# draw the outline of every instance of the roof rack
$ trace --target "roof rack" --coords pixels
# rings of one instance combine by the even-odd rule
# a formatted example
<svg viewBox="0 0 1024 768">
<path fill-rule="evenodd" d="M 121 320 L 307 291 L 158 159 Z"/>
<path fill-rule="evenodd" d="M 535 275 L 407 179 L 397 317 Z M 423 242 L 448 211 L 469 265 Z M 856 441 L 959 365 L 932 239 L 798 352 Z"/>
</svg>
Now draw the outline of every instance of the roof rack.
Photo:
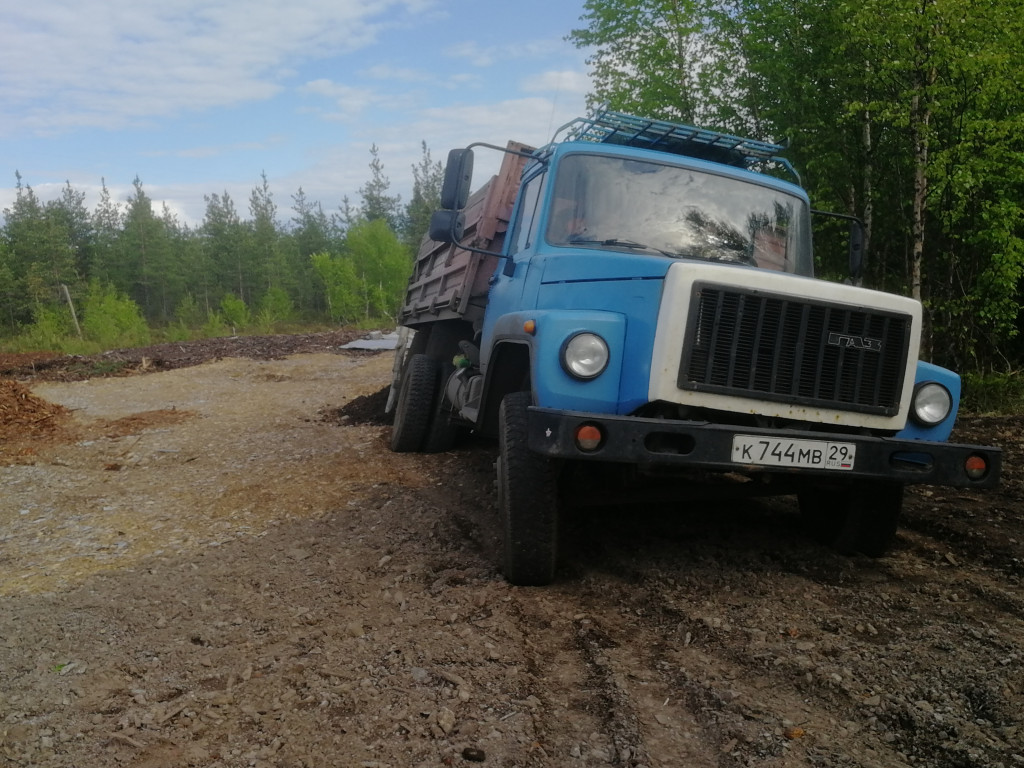
<svg viewBox="0 0 1024 768">
<path fill-rule="evenodd" d="M 579 118 L 559 128 L 551 143 L 558 143 L 560 135 L 565 134 L 561 141 L 578 141 L 613 144 L 640 148 L 699 158 L 741 167 L 762 166 L 767 163 L 778 163 L 799 181 L 799 176 L 788 160 L 779 155 L 784 146 L 662 120 L 642 118 L 602 109 L 585 118 Z"/>
</svg>

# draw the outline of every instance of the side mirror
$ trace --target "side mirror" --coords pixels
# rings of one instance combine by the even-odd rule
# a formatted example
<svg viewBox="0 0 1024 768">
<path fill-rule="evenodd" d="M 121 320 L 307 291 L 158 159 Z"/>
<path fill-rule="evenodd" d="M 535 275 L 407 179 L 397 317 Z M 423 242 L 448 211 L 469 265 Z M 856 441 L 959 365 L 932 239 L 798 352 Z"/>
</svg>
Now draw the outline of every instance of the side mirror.
<svg viewBox="0 0 1024 768">
<path fill-rule="evenodd" d="M 471 149 L 453 149 L 449 153 L 440 195 L 441 208 L 449 210 L 460 210 L 464 208 L 468 200 L 472 178 L 474 157 Z"/>
<path fill-rule="evenodd" d="M 862 223 L 858 220 L 850 220 L 849 247 L 849 267 L 850 277 L 855 281 L 859 280 L 862 276 L 864 264 L 864 233 Z"/>
<path fill-rule="evenodd" d="M 855 285 L 861 279 L 864 267 L 864 234 L 863 223 L 855 216 L 827 211 L 811 209 L 812 214 L 849 221 L 849 250 L 848 254 L 849 264 L 849 278 Z"/>
<path fill-rule="evenodd" d="M 428 235 L 431 240 L 447 243 L 458 243 L 463 237 L 465 222 L 465 217 L 463 212 L 459 210 L 438 210 L 432 214 L 429 227 Z"/>
</svg>

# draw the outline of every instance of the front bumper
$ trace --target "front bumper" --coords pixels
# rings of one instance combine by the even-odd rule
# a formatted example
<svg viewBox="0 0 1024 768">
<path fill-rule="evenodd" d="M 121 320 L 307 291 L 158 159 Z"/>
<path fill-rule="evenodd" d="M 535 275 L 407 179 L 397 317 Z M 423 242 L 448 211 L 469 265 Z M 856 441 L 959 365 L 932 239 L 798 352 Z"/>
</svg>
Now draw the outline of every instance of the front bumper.
<svg viewBox="0 0 1024 768">
<path fill-rule="evenodd" d="M 533 451 L 555 458 L 623 463 L 668 469 L 696 468 L 734 472 L 795 474 L 803 477 L 833 480 L 868 479 L 908 484 L 926 484 L 962 487 L 991 488 L 998 484 L 1001 468 L 1001 448 L 817 432 L 740 427 L 693 421 L 679 421 L 566 411 L 531 406 L 528 419 L 529 446 Z M 831 441 L 855 445 L 856 455 L 852 468 L 842 470 L 772 465 L 734 460 L 734 438 L 738 435 L 785 441 Z M 585 425 L 597 426 L 605 437 L 594 451 L 580 450 L 574 437 L 578 428 Z M 968 477 L 965 467 L 968 458 L 983 457 L 989 469 L 979 480 Z"/>
</svg>

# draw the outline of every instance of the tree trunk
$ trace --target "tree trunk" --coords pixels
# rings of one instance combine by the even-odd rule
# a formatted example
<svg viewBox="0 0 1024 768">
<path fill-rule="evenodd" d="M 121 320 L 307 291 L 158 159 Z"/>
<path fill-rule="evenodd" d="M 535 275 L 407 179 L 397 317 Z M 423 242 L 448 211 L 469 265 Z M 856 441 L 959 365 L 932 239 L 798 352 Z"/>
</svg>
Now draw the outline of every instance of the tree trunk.
<svg viewBox="0 0 1024 768">
<path fill-rule="evenodd" d="M 871 241 L 873 222 L 873 155 L 871 122 L 869 111 L 863 113 L 862 144 L 865 159 L 863 173 L 863 238 L 862 257 L 866 266 L 871 252 Z M 883 278 L 883 288 L 885 270 L 879 270 Z M 863 280 L 863 271 L 862 276 L 858 281 L 858 286 Z"/>
<path fill-rule="evenodd" d="M 914 185 L 912 219 L 911 282 L 911 296 L 918 300 L 922 300 L 922 269 L 925 235 L 925 216 L 928 187 L 927 166 L 929 147 L 927 133 L 930 111 L 920 107 L 921 92 L 917 88 L 912 98 L 911 113 L 911 125 L 914 148 Z"/>
<path fill-rule="evenodd" d="M 931 111 L 927 103 L 927 90 L 934 84 L 937 74 L 934 67 L 925 72 L 919 70 L 915 72 L 910 114 L 910 126 L 913 138 L 914 164 L 914 184 L 912 224 L 911 273 L 911 296 L 918 301 L 923 301 L 923 264 L 925 244 L 928 183 L 929 131 Z M 930 324 L 925 316 L 921 342 L 922 351 L 930 355 L 931 342 Z"/>
</svg>

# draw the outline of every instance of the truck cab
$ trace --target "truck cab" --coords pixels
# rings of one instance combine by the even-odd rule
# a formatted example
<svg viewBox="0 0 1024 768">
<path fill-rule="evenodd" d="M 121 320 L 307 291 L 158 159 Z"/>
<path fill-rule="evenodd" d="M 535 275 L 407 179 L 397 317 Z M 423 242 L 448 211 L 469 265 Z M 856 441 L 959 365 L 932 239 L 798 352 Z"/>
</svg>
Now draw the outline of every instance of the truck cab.
<svg viewBox="0 0 1024 768">
<path fill-rule="evenodd" d="M 558 518 L 568 499 L 584 504 L 660 493 L 671 500 L 701 488 L 706 495 L 796 494 L 805 523 L 817 537 L 845 551 L 882 555 L 894 538 L 905 486 L 914 483 L 990 486 L 999 480 L 999 449 L 948 444 L 959 402 L 959 377 L 918 359 L 923 314 L 918 302 L 905 297 L 814 279 L 810 202 L 776 145 L 671 123 L 604 111 L 564 127 L 552 143 L 538 150 L 510 144 L 502 171 L 471 198 L 472 149 L 450 154 L 442 203 L 416 264 L 403 314 L 406 341 L 397 354 L 392 403 L 397 409 L 391 446 L 397 450 L 446 450 L 465 428 L 499 438 L 497 469 L 507 578 L 517 584 L 546 584 L 556 575 Z M 861 271 L 857 223 L 851 222 L 850 275 Z"/>
</svg>

